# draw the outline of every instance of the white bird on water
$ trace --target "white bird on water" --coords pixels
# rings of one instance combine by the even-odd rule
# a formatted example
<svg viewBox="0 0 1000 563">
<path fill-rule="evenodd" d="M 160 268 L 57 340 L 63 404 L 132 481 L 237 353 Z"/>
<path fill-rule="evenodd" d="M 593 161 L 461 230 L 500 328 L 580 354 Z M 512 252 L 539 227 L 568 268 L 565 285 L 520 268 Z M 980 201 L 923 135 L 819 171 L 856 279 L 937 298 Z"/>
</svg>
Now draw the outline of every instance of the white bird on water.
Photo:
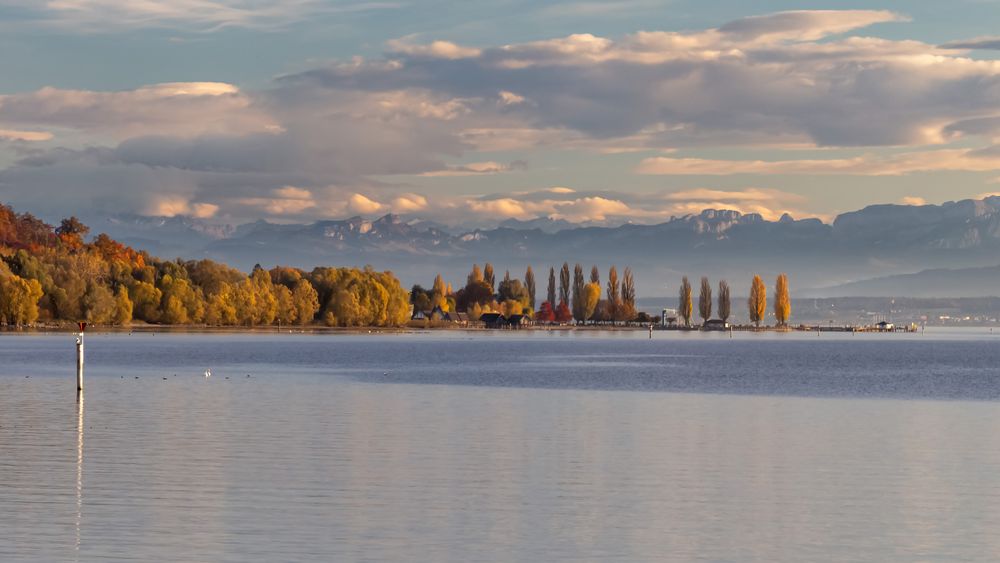
<svg viewBox="0 0 1000 563">
<path fill-rule="evenodd" d="M 211 371 L 210 369 L 206 369 L 204 373 L 204 375 L 206 378 L 211 377 Z"/>
</svg>

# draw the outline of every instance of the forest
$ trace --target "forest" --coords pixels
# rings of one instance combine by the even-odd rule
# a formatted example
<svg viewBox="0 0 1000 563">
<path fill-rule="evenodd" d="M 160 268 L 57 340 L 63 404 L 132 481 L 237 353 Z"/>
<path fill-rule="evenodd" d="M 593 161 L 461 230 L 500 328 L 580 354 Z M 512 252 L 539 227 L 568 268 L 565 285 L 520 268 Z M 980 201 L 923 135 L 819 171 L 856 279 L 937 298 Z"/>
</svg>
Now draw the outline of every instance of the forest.
<svg viewBox="0 0 1000 563">
<path fill-rule="evenodd" d="M 410 318 L 409 294 L 390 271 L 380 272 L 370 269 L 318 267 L 309 272 L 284 266 L 266 270 L 256 266 L 250 275 L 211 260 L 164 260 L 126 246 L 101 233 L 86 243 L 90 229 L 74 217 L 62 220 L 56 228 L 28 213 L 16 213 L 10 206 L 0 205 L 0 324 L 9 325 L 86 321 L 91 323 L 124 325 L 136 321 L 161 324 L 197 324 L 242 326 L 322 324 L 341 327 L 402 325 Z"/>
</svg>

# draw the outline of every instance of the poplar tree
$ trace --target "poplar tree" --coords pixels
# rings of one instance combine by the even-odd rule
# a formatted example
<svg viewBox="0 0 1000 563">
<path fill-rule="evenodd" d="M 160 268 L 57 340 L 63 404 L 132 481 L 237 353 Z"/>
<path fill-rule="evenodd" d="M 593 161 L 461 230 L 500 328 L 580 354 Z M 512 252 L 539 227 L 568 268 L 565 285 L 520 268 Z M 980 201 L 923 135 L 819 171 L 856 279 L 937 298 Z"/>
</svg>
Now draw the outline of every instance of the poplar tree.
<svg viewBox="0 0 1000 563">
<path fill-rule="evenodd" d="M 625 320 L 630 320 L 634 318 L 636 314 L 636 303 L 635 305 L 636 296 L 633 273 L 630 267 L 626 267 L 623 274 L 623 279 L 621 289 L 621 317 Z"/>
<path fill-rule="evenodd" d="M 574 317 L 577 321 L 586 321 L 587 286 L 583 271 L 583 267 L 578 263 L 574 266 L 573 281 L 572 305 L 571 309 Z"/>
<path fill-rule="evenodd" d="M 686 326 L 690 326 L 690 322 L 692 317 L 692 288 L 688 278 L 684 275 L 679 291 L 679 300 L 678 313 L 683 320 Z"/>
<path fill-rule="evenodd" d="M 524 284 L 528 292 L 529 306 L 533 311 L 535 310 L 536 298 L 536 287 L 535 278 L 531 266 L 529 265 L 526 270 L 524 280 Z"/>
<path fill-rule="evenodd" d="M 560 304 L 565 304 L 569 307 L 570 299 L 570 271 L 568 263 L 564 263 L 560 271 L 560 275 L 559 298 Z"/>
<path fill-rule="evenodd" d="M 557 307 L 556 299 L 556 280 L 554 267 L 550 267 L 547 290 L 547 300 L 553 310 Z"/>
<path fill-rule="evenodd" d="M 726 323 L 731 315 L 731 307 L 730 288 L 728 282 L 724 280 L 719 281 L 718 294 L 718 317 Z"/>
<path fill-rule="evenodd" d="M 708 277 L 702 277 L 700 285 L 699 304 L 699 314 L 704 324 L 711 318 L 712 308 L 712 289 Z"/>
<path fill-rule="evenodd" d="M 791 310 L 791 306 L 788 283 L 787 274 L 781 273 L 777 278 L 775 288 L 775 295 L 774 310 L 776 321 L 779 326 L 785 326 L 790 318 Z"/>
<path fill-rule="evenodd" d="M 764 319 L 766 312 L 766 287 L 759 275 L 755 275 L 752 282 L 750 290 L 750 296 L 748 300 L 748 310 L 750 319 L 758 328 Z"/>
<path fill-rule="evenodd" d="M 593 265 L 590 274 L 590 283 L 596 284 L 600 287 L 600 273 L 598 267 L 595 265 Z"/>
<path fill-rule="evenodd" d="M 606 291 L 608 315 L 613 321 L 623 320 L 620 317 L 622 312 L 620 290 L 620 285 L 616 268 L 613 264 L 609 270 Z"/>
<path fill-rule="evenodd" d="M 495 286 L 496 286 L 494 270 L 492 264 L 487 262 L 484 267 L 483 276 L 483 280 L 488 284 L 491 291 L 495 291 Z"/>
</svg>

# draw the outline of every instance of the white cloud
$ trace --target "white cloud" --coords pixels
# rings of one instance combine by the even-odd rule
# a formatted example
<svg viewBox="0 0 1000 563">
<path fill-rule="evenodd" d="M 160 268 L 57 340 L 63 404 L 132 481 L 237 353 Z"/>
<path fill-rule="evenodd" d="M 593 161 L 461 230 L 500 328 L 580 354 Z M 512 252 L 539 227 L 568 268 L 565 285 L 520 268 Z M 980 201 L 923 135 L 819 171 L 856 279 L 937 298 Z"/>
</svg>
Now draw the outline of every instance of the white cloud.
<svg viewBox="0 0 1000 563">
<path fill-rule="evenodd" d="M 348 212 L 362 214 L 370 214 L 379 212 L 384 209 L 384 205 L 367 197 L 359 193 L 355 193 L 348 198 L 347 205 Z"/>
<path fill-rule="evenodd" d="M 637 168 L 637 173 L 656 175 L 713 175 L 758 174 L 781 175 L 789 174 L 818 175 L 840 174 L 846 175 L 895 176 L 931 171 L 969 171 L 986 172 L 1000 169 L 1000 155 L 991 150 L 955 149 L 914 152 L 886 156 L 866 155 L 849 158 L 787 160 L 776 161 L 754 160 L 719 160 L 695 158 L 653 157 L 644 159 Z"/>
<path fill-rule="evenodd" d="M 31 21 L 55 26 L 79 33 L 93 33 L 150 28 L 175 29 L 198 32 L 208 32 L 232 27 L 266 29 L 279 28 L 315 15 L 370 11 L 398 7 L 398 3 L 314 0 L 49 0 L 42 2 L 31 0 L 0 0 L 0 6 L 11 6 L 24 10 Z"/>
<path fill-rule="evenodd" d="M 51 140 L 53 137 L 52 133 L 40 131 L 22 131 L 6 129 L 0 129 L 0 139 L 5 139 L 9 140 L 33 142 L 38 142 Z"/>
<path fill-rule="evenodd" d="M 254 105 L 250 98 L 233 85 L 222 83 L 194 82 L 157 84 L 124 91 L 110 92 L 59 89 L 48 87 L 30 93 L 0 96 L 0 129 L 10 125 L 22 125 L 30 127 L 46 127 L 90 134 L 108 135 L 120 139 L 147 134 L 190 136 L 204 134 L 242 134 L 281 130 L 275 119 Z"/>
</svg>

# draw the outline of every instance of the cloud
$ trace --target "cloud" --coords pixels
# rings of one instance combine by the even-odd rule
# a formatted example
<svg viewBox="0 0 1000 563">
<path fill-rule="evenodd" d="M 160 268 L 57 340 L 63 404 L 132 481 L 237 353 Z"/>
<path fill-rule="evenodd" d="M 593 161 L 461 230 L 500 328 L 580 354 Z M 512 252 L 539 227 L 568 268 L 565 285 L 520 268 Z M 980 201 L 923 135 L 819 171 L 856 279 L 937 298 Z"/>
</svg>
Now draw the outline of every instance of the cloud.
<svg viewBox="0 0 1000 563">
<path fill-rule="evenodd" d="M 781 12 L 767 15 L 747 17 L 722 26 L 719 31 L 724 34 L 738 38 L 744 41 L 815 41 L 828 36 L 842 33 L 880 23 L 906 21 L 904 17 L 889 11 L 857 10 L 803 10 Z"/>
<path fill-rule="evenodd" d="M 420 175 L 431 177 L 456 176 L 468 176 L 496 174 L 526 169 L 528 164 L 523 161 L 515 161 L 508 163 L 500 163 L 493 161 L 488 161 L 484 162 L 478 162 L 457 166 L 449 166 L 445 169 L 441 170 L 435 170 L 423 173 Z"/>
<path fill-rule="evenodd" d="M 351 213 L 366 214 L 373 214 L 381 211 L 384 209 L 384 205 L 358 193 L 351 195 L 348 201 L 347 208 Z"/>
<path fill-rule="evenodd" d="M 0 139 L 19 141 L 36 142 L 47 141 L 52 139 L 53 135 L 49 132 L 35 131 L 23 131 L 4 129 L 0 129 Z"/>
<path fill-rule="evenodd" d="M 110 0 L 49 0 L 45 2 L 30 0 L 0 0 L 0 7 L 7 6 L 21 9 L 30 21 L 53 26 L 80 33 L 93 33 L 150 28 L 173 29 L 196 32 L 209 32 L 229 28 L 277 29 L 316 15 L 361 12 L 394 8 L 400 4 L 387 2 L 364 2 L 308 0 L 161 0 L 126 1 Z"/>
<path fill-rule="evenodd" d="M 886 156 L 866 155 L 851 158 L 786 160 L 776 161 L 754 160 L 719 160 L 696 158 L 654 157 L 644 159 L 636 169 L 637 173 L 652 175 L 731 175 L 735 174 L 804 175 L 850 175 L 895 176 L 934 171 L 967 171 L 986 172 L 1000 169 L 1000 155 L 993 149 L 947 149 L 943 150 L 912 152 Z"/>
<path fill-rule="evenodd" d="M 695 176 L 820 174 L 901 175 L 942 170 L 996 171 L 1000 105 L 1000 61 L 973 59 L 961 52 L 919 42 L 853 35 L 866 26 L 905 19 L 888 11 L 788 11 L 743 19 L 713 28 L 681 32 L 644 31 L 613 38 L 584 33 L 505 45 L 466 46 L 441 40 L 416 45 L 410 37 L 389 44 L 380 56 L 339 61 L 281 77 L 259 90 L 217 82 L 176 82 L 111 92 L 49 88 L 0 96 L 0 128 L 6 168 L 0 170 L 0 188 L 7 202 L 57 215 L 83 208 L 108 212 L 196 212 L 194 205 L 215 205 L 214 216 L 235 220 L 274 216 L 281 220 L 308 220 L 350 213 L 416 212 L 428 216 L 561 216 L 593 221 L 618 217 L 652 220 L 707 204 L 763 213 L 808 212 L 806 203 L 746 190 L 729 194 L 687 191 L 685 199 L 630 197 L 623 193 L 540 190 L 492 197 L 455 195 L 457 182 L 434 179 L 459 175 L 471 194 L 498 183 L 494 175 L 526 169 L 521 159 L 536 154 L 556 167 L 536 166 L 519 177 L 519 185 L 572 185 L 592 167 L 574 167 L 583 158 L 643 174 L 682 174 Z M 206 29 L 221 25 L 249 25 L 279 4 L 266 1 L 204 0 L 209 8 L 175 25 Z M 187 0 L 179 4 L 136 3 L 107 18 L 170 23 Z M 700 151 L 722 147 L 768 148 L 768 160 L 712 159 Z M 61 6 L 79 6 L 84 22 L 112 6 L 110 1 L 58 0 Z M 845 147 L 846 157 L 801 159 L 800 148 Z M 302 0 L 284 6 L 292 18 L 314 7 Z M 135 13 L 162 8 L 162 18 Z M 240 17 L 212 10 L 236 10 Z"/>
<path fill-rule="evenodd" d="M 127 91 L 109 92 L 59 89 L 48 87 L 30 93 L 0 96 L 0 130 L 10 126 L 46 127 L 58 130 L 104 135 L 118 139 L 155 132 L 160 135 L 190 136 L 209 133 L 222 134 L 239 134 L 281 130 L 277 122 L 236 87 L 231 84 L 208 82 L 154 84 Z"/>
<path fill-rule="evenodd" d="M 1000 37 L 994 36 L 986 36 L 965 40 L 955 41 L 946 43 L 939 46 L 943 49 L 970 50 L 984 49 L 985 50 L 996 50 L 1000 49 Z"/>
<path fill-rule="evenodd" d="M 917 206 L 922 206 L 927 205 L 927 200 L 924 198 L 916 196 L 906 196 L 900 199 L 900 204 L 904 205 Z M 981 197 L 976 199 L 982 199 Z"/>
</svg>

